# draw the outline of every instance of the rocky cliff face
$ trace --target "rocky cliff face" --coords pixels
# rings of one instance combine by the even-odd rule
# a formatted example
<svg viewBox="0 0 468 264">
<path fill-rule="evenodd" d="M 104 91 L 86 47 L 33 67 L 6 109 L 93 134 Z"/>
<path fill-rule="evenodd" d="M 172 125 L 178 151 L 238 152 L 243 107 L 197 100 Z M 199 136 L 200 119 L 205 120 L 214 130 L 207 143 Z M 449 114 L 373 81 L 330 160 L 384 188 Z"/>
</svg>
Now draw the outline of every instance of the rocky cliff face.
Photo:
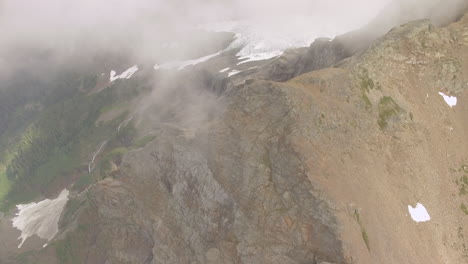
<svg viewBox="0 0 468 264">
<path fill-rule="evenodd" d="M 148 108 L 137 125 L 154 136 L 151 142 L 126 154 L 115 173 L 74 198 L 80 205 L 62 223 L 63 231 L 54 246 L 61 254 L 63 263 L 359 263 L 464 263 L 468 260 L 467 189 L 468 131 L 468 16 L 446 27 L 439 28 L 424 20 L 412 22 L 395 28 L 364 51 L 351 57 L 336 41 L 320 40 L 307 49 L 293 51 L 270 63 L 226 80 L 219 78 L 213 103 L 217 106 L 205 118 L 180 125 L 177 115 L 162 115 L 152 107 Z M 423 203 L 432 219 L 428 222 L 416 223 L 409 214 L 407 206 Z M 194 103 L 183 96 L 167 93 L 180 99 L 174 109 Z M 439 93 L 458 98 L 456 106 L 450 107 Z M 313 60 L 296 54 L 311 54 Z M 42 253 L 47 254 L 53 251 L 52 247 Z"/>
</svg>

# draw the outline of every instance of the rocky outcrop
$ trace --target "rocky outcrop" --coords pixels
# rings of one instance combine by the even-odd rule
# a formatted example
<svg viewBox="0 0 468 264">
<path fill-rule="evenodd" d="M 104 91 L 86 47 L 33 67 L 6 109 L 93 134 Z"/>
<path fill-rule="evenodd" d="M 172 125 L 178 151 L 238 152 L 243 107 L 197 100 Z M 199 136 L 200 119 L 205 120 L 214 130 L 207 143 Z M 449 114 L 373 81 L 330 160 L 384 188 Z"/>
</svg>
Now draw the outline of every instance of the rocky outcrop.
<svg viewBox="0 0 468 264">
<path fill-rule="evenodd" d="M 303 263 L 317 259 L 343 263 L 341 244 L 337 236 L 338 227 L 328 200 L 324 199 L 311 183 L 305 170 L 302 166 L 302 158 L 294 149 L 294 143 L 284 136 L 294 123 L 293 119 L 295 115 L 292 111 L 286 86 L 259 81 L 239 89 L 225 98 L 228 105 L 223 115 L 212 124 L 197 131 L 194 138 L 187 138 L 177 129 L 164 128 L 159 131 L 155 140 L 144 148 L 130 153 L 125 157 L 118 176 L 105 180 L 90 190 L 92 205 L 87 210 L 98 216 L 101 232 L 96 240 L 101 242 L 90 248 L 91 263 L 194 263 Z M 252 99 L 265 94 L 272 94 L 261 101 Z"/>
<path fill-rule="evenodd" d="M 307 48 L 294 49 L 286 51 L 278 60 L 274 60 L 250 77 L 255 78 L 276 81 L 286 81 L 301 74 L 333 66 L 339 62 L 351 56 L 368 49 L 371 44 L 378 38 L 386 34 L 389 30 L 398 25 L 407 23 L 413 20 L 425 18 L 430 20 L 437 26 L 449 24 L 461 18 L 468 6 L 468 2 L 453 0 L 447 2 L 443 1 L 434 1 L 430 0 L 425 2 L 427 6 L 423 9 L 419 8 L 420 0 L 411 0 L 409 1 L 393 1 L 385 8 L 381 12 L 378 16 L 364 27 L 354 31 L 338 36 L 334 39 L 321 38 L 317 39 Z"/>
<path fill-rule="evenodd" d="M 309 48 L 303 48 L 287 50 L 278 60 L 275 60 L 251 76 L 251 77 L 261 79 L 276 81 L 285 81 L 304 73 L 332 66 L 338 62 L 352 55 L 351 53 L 346 51 L 346 44 L 337 39 L 333 40 L 325 38 L 316 39 Z"/>
</svg>

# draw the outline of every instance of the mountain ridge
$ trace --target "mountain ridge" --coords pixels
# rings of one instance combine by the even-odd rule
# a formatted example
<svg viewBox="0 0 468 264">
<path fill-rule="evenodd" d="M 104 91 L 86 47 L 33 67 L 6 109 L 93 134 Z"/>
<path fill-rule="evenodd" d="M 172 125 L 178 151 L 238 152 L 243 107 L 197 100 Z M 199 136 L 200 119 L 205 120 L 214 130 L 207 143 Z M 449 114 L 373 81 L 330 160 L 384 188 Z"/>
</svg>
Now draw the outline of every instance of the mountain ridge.
<svg viewBox="0 0 468 264">
<path fill-rule="evenodd" d="M 444 27 L 435 27 L 427 20 L 413 21 L 394 28 L 384 36 L 350 53 L 347 41 L 319 39 L 308 48 L 287 51 L 282 57 L 266 61 L 247 63 L 236 75 L 218 71 L 233 61 L 229 52 L 181 71 L 147 69 L 143 67 L 130 79 L 118 80 L 89 96 L 102 103 L 87 120 L 91 130 L 78 133 L 86 144 L 79 164 L 70 165 L 81 182 L 72 187 L 72 194 L 59 223 L 60 233 L 45 249 L 26 249 L 18 256 L 10 258 L 7 263 L 315 263 L 465 263 L 467 256 L 466 201 L 466 130 L 468 70 L 468 19 L 466 15 L 459 20 Z M 431 217 L 430 221 L 418 224 L 410 217 L 407 207 L 422 203 Z M 451 108 L 439 93 L 457 97 L 457 104 Z M 89 167 L 90 155 L 96 154 L 96 166 L 92 173 Z M 63 108 L 71 112 L 78 108 Z M 110 118 L 100 118 L 107 113 Z"/>
</svg>

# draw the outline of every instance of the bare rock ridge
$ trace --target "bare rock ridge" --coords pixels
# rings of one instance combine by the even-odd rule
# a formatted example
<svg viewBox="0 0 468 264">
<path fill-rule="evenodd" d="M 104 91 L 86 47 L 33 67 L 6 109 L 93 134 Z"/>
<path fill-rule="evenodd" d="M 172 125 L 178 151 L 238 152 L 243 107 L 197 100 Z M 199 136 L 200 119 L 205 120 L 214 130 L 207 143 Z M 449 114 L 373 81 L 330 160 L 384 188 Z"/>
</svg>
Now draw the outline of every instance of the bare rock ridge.
<svg viewBox="0 0 468 264">
<path fill-rule="evenodd" d="M 385 34 L 396 25 L 407 23 L 414 19 L 414 13 L 409 11 L 414 10 L 417 1 L 412 0 L 402 3 L 393 2 L 383 10 L 381 14 L 362 28 L 336 37 L 335 39 L 321 38 L 315 40 L 309 47 L 292 49 L 288 50 L 278 59 L 269 60 L 265 63 L 246 63 L 245 69 L 239 74 L 234 77 L 232 81 L 220 76 L 205 68 L 197 68 L 182 78 L 175 80 L 178 82 L 182 79 L 190 79 L 194 83 L 198 83 L 215 93 L 220 94 L 230 87 L 241 83 L 247 79 L 259 79 L 283 82 L 305 73 L 333 66 L 338 63 L 360 52 L 365 52 L 375 40 Z M 434 25 L 441 26 L 448 24 L 461 18 L 468 6 L 468 2 L 463 4 L 457 5 L 457 12 L 438 12 L 441 3 L 434 1 L 430 1 L 427 3 L 434 7 L 426 12 L 422 12 L 418 17 L 425 18 L 430 18 Z M 206 68 L 216 68 L 219 62 L 227 62 L 229 66 L 238 62 L 234 61 L 230 58 L 236 53 L 231 51 L 225 56 L 229 59 L 223 58 L 216 60 Z"/>
<path fill-rule="evenodd" d="M 281 58 L 272 62 L 252 77 L 268 80 L 279 81 L 285 81 L 304 73 L 333 66 L 337 63 L 359 52 L 365 51 L 371 44 L 376 39 L 384 34 L 396 25 L 403 24 L 415 19 L 413 10 L 417 8 L 418 1 L 411 0 L 403 2 L 392 2 L 372 21 L 367 25 L 360 29 L 338 36 L 334 39 L 321 38 L 316 40 L 307 48 L 293 49 L 285 52 Z M 419 18 L 430 18 L 433 23 L 437 26 L 443 26 L 461 18 L 468 6 L 468 2 L 456 5 L 457 11 L 449 10 L 456 8 L 453 6 L 442 6 L 444 2 L 428 1 L 427 4 L 433 7 L 428 11 L 419 13 Z M 439 12 L 443 10 L 446 12 Z"/>
<path fill-rule="evenodd" d="M 153 126 L 155 139 L 145 146 L 126 154 L 115 175 L 103 180 L 75 199 L 81 205 L 61 221 L 63 233 L 56 240 L 66 242 L 69 253 L 62 263 L 302 263 L 466 263 L 468 254 L 468 237 L 467 216 L 460 206 L 468 203 L 456 180 L 466 172 L 458 168 L 466 167 L 468 143 L 468 17 L 464 16 L 458 22 L 438 28 L 426 20 L 415 21 L 396 27 L 365 50 L 353 55 L 341 41 L 318 40 L 308 48 L 288 52 L 282 57 L 249 74 L 237 78 L 250 79 L 220 92 L 216 100 L 225 107 L 190 128 L 192 132 L 168 124 Z M 408 214 L 407 207 L 420 202 L 426 206 L 431 216 L 431 221 L 417 224 Z M 458 104 L 451 109 L 438 92 L 458 97 Z M 145 117 L 153 113 L 150 108 L 139 124 L 145 124 Z M 191 104 L 182 97 L 179 105 Z M 202 82 L 211 82 L 211 78 L 200 77 Z"/>
</svg>

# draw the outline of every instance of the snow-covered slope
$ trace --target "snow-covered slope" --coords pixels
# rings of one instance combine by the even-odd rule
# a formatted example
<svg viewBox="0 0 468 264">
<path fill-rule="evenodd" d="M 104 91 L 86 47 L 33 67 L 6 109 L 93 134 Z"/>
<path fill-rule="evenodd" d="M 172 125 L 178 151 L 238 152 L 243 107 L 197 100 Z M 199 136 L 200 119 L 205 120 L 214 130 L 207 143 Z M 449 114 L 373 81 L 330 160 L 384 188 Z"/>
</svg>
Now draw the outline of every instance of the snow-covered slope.
<svg viewBox="0 0 468 264">
<path fill-rule="evenodd" d="M 260 18 L 239 20 L 220 21 L 196 25 L 195 30 L 203 30 L 211 32 L 230 32 L 235 34 L 235 38 L 228 48 L 206 56 L 190 60 L 182 61 L 171 61 L 154 65 L 155 70 L 164 69 L 171 69 L 182 70 L 188 66 L 192 66 L 209 60 L 217 56 L 226 51 L 237 50 L 238 64 L 242 64 L 247 62 L 265 60 L 280 56 L 286 49 L 305 47 L 309 46 L 315 39 L 324 37 L 331 38 L 362 26 L 362 22 L 350 23 L 344 25 L 341 21 L 334 21 L 327 17 L 319 16 L 288 16 L 280 18 L 281 23 L 272 23 L 271 19 L 265 20 Z M 176 42 L 166 46 L 183 46 L 183 44 Z"/>
<path fill-rule="evenodd" d="M 69 191 L 64 189 L 57 198 L 52 200 L 46 199 L 37 203 L 23 204 L 17 205 L 18 211 L 15 218 L 13 218 L 13 226 L 21 231 L 21 235 L 19 238 L 21 242 L 18 247 L 19 249 L 29 237 L 36 235 L 43 239 L 51 240 L 55 236 L 58 231 L 58 224 L 62 211 L 68 200 Z"/>
<path fill-rule="evenodd" d="M 156 64 L 154 67 L 155 70 L 164 69 L 174 69 L 181 70 L 189 66 L 197 65 L 198 64 L 204 62 L 221 54 L 223 52 L 221 51 L 216 53 L 209 55 L 196 59 L 184 61 L 174 61 L 165 63 L 160 65 Z"/>
<path fill-rule="evenodd" d="M 323 37 L 331 38 L 362 26 L 361 24 L 355 24 L 351 23 L 344 26 L 336 21 L 317 16 L 312 17 L 300 16 L 278 18 L 283 22 L 272 27 L 271 21 L 266 21 L 251 19 L 247 20 L 223 21 L 200 25 L 199 28 L 210 31 L 219 32 L 232 32 L 237 35 L 228 49 L 241 49 L 237 54 L 239 58 L 239 63 L 269 59 L 279 56 L 286 50 L 292 48 L 296 48 L 309 46 L 316 38 Z"/>
<path fill-rule="evenodd" d="M 112 82 L 118 79 L 128 79 L 132 77 L 139 69 L 137 65 L 134 66 L 128 69 L 119 75 L 115 75 L 117 74 L 116 71 L 112 70 L 111 69 L 110 76 L 110 82 Z"/>
</svg>

